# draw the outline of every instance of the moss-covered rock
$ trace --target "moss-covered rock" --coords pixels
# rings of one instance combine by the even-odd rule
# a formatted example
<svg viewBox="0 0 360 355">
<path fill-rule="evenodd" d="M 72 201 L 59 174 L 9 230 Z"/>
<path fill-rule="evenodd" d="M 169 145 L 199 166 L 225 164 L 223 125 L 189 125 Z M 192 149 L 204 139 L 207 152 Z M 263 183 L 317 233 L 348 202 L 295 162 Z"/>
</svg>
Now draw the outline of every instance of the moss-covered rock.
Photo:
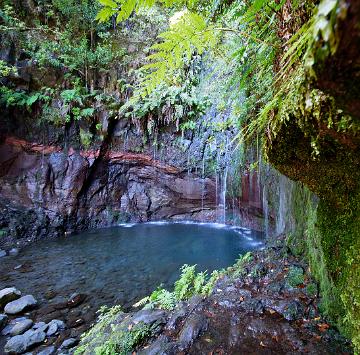
<svg viewBox="0 0 360 355">
<path fill-rule="evenodd" d="M 321 199 L 316 210 L 310 199 L 304 206 L 307 210 L 306 223 L 307 227 L 306 240 L 307 254 L 311 263 L 312 270 L 320 282 L 323 299 L 324 310 L 352 340 L 356 350 L 360 352 L 360 257 L 358 251 L 360 247 L 360 161 L 359 82 L 356 78 L 360 75 L 359 63 L 360 7 L 357 1 L 345 1 L 333 2 L 324 0 L 321 4 L 314 22 L 316 35 L 307 50 L 308 61 L 293 73 L 298 76 L 285 98 L 288 105 L 282 105 L 272 120 L 266 144 L 266 151 L 269 161 L 281 172 L 296 181 L 300 181 Z"/>
</svg>

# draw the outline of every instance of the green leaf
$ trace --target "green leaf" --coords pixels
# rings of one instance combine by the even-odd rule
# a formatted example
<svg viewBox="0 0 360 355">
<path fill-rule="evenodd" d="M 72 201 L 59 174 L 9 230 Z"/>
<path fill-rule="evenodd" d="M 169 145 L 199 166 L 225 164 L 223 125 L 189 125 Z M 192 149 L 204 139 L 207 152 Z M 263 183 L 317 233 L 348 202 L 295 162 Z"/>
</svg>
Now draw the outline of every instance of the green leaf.
<svg viewBox="0 0 360 355">
<path fill-rule="evenodd" d="M 104 7 L 104 8 L 100 10 L 96 17 L 96 21 L 97 19 L 100 23 L 108 21 L 116 12 L 116 10 L 114 10 L 109 7 Z"/>
<path fill-rule="evenodd" d="M 29 108 L 33 104 L 39 99 L 40 93 L 36 93 L 28 97 L 26 101 L 26 104 Z"/>
</svg>

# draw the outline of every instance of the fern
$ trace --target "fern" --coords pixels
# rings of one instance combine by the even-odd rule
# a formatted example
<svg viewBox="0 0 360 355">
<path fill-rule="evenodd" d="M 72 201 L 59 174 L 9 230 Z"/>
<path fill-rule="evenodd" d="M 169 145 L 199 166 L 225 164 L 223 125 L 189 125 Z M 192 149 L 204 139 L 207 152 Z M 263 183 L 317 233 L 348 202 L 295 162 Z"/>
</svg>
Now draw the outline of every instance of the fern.
<svg viewBox="0 0 360 355">
<path fill-rule="evenodd" d="M 196 265 L 190 266 L 185 264 L 181 269 L 181 275 L 180 279 L 175 282 L 175 286 L 174 291 L 176 298 L 180 300 L 185 300 L 189 298 L 193 295 L 193 284 L 196 277 L 195 275 L 195 271 Z"/>
<path fill-rule="evenodd" d="M 208 296 L 212 291 L 216 281 L 223 275 L 224 271 L 219 271 L 215 270 L 209 277 L 206 271 L 204 272 L 196 273 L 196 265 L 191 266 L 184 264 L 181 269 L 181 275 L 174 285 L 174 291 L 172 292 L 159 287 L 149 296 L 142 299 L 133 305 L 133 307 L 156 308 L 171 310 L 175 308 L 176 304 L 180 301 L 188 299 L 195 295 L 201 295 Z"/>
</svg>

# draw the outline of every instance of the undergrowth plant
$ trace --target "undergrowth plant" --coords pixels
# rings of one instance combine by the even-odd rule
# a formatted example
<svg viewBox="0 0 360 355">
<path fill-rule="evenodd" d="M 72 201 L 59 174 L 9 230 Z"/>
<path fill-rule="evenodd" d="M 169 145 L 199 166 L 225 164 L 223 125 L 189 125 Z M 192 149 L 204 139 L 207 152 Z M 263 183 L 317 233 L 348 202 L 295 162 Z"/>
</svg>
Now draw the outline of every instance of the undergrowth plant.
<svg viewBox="0 0 360 355">
<path fill-rule="evenodd" d="M 209 276 L 206 271 L 197 273 L 196 270 L 196 265 L 190 266 L 186 264 L 182 266 L 180 278 L 175 282 L 173 291 L 171 292 L 160 287 L 155 290 L 151 295 L 144 298 L 137 302 L 133 307 L 156 308 L 160 308 L 168 310 L 174 309 L 178 302 L 187 300 L 196 295 L 209 296 L 212 292 L 215 285 L 218 280 L 226 275 L 233 277 L 238 277 L 243 275 L 245 265 L 252 260 L 252 254 L 249 252 L 244 255 L 240 255 L 235 264 L 227 269 L 219 270 L 214 270 Z"/>
</svg>

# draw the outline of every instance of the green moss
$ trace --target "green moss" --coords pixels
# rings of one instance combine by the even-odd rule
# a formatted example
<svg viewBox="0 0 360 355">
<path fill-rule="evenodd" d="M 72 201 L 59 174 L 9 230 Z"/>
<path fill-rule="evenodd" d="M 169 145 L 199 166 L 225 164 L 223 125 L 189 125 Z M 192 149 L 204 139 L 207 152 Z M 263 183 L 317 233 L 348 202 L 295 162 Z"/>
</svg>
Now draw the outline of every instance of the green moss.
<svg viewBox="0 0 360 355">
<path fill-rule="evenodd" d="M 325 201 L 321 201 L 318 211 L 318 227 L 322 237 L 321 243 L 324 253 L 325 262 L 330 276 L 334 283 L 338 299 L 336 300 L 342 305 L 341 312 L 331 304 L 332 313 L 337 313 L 338 317 L 338 323 L 344 333 L 350 336 L 356 349 L 360 351 L 360 252 L 360 193 L 354 193 L 351 197 L 347 199 L 342 203 L 340 208 Z"/>
</svg>

